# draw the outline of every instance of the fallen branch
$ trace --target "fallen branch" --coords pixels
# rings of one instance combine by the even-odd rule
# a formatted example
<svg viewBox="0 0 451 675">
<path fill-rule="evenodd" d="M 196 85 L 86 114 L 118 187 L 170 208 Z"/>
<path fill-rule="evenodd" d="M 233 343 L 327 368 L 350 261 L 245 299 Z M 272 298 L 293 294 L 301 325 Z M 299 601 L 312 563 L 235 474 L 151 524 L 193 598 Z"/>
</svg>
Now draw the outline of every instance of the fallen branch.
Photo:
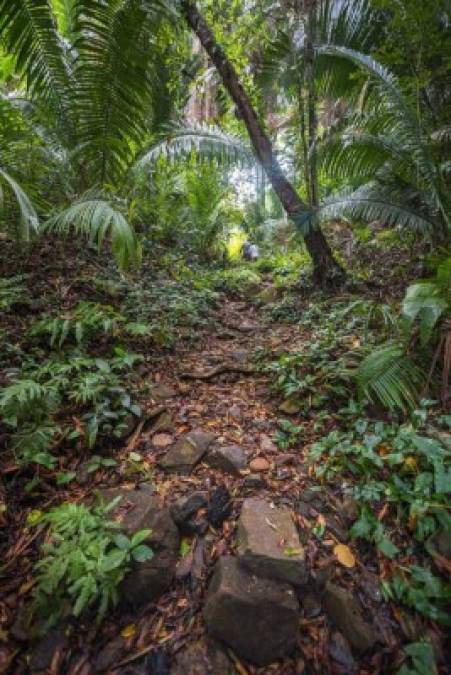
<svg viewBox="0 0 451 675">
<path fill-rule="evenodd" d="M 232 363 L 228 363 L 224 364 L 221 364 L 207 371 L 199 372 L 185 372 L 181 374 L 182 379 L 205 380 L 209 380 L 219 375 L 226 373 L 236 373 L 248 375 L 252 374 L 256 371 L 253 367 L 249 366 Z"/>
</svg>

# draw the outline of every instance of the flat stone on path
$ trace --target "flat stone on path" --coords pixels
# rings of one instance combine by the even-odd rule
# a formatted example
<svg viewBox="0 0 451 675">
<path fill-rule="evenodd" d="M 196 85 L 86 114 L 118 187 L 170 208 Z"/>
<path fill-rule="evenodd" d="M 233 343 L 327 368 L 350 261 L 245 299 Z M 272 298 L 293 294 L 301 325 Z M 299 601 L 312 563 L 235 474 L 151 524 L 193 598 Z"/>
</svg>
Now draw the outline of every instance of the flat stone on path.
<svg viewBox="0 0 451 675">
<path fill-rule="evenodd" d="M 296 646 L 299 617 L 299 606 L 293 589 L 287 584 L 257 577 L 241 566 L 237 558 L 225 555 L 217 562 L 209 588 L 203 614 L 209 634 L 227 644 L 241 657 L 261 666 L 268 664 L 291 653 Z"/>
<path fill-rule="evenodd" d="M 240 475 L 240 471 L 246 467 L 247 461 L 247 455 L 243 448 L 237 445 L 231 445 L 227 446 L 216 446 L 208 453 L 204 460 L 211 468 L 218 469 L 233 475 Z"/>
<path fill-rule="evenodd" d="M 275 507 L 265 500 L 256 498 L 248 498 L 243 503 L 240 517 L 238 523 L 238 553 L 243 564 L 252 572 L 259 575 L 298 585 L 306 582 L 307 574 L 304 549 L 301 544 L 298 533 L 289 511 L 285 508 Z"/>
<path fill-rule="evenodd" d="M 211 433 L 200 431 L 192 431 L 182 437 L 171 447 L 163 458 L 159 460 L 159 466 L 168 472 L 189 474 L 192 470 L 199 462 L 215 439 L 215 435 Z"/>
</svg>

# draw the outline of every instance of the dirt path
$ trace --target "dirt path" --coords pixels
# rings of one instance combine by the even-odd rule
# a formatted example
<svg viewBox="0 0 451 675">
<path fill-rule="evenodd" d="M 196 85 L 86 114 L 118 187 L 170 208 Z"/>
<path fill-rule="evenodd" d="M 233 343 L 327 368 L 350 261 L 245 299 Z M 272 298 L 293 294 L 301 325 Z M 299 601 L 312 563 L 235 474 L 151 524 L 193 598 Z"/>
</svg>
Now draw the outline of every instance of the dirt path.
<svg viewBox="0 0 451 675">
<path fill-rule="evenodd" d="M 139 610 L 119 608 L 97 630 L 92 623 L 71 632 L 70 648 L 65 635 L 59 634 L 55 643 L 33 646 L 34 654 L 52 655 L 50 672 L 80 675 L 102 672 L 130 675 L 254 675 L 258 674 L 297 675 L 303 673 L 382 673 L 392 650 L 399 642 L 392 630 L 393 622 L 381 604 L 376 575 L 378 565 L 358 564 L 351 570 L 338 564 L 333 552 L 334 545 L 348 541 L 346 518 L 334 493 L 315 484 L 304 456 L 314 436 L 314 420 L 302 420 L 306 428 L 299 444 L 283 452 L 273 442 L 280 416 L 279 403 L 270 390 L 270 379 L 256 368 L 253 357 L 258 350 L 277 352 L 296 351 L 308 335 L 298 326 L 265 323 L 264 311 L 244 302 L 227 301 L 214 327 L 200 328 L 195 343 L 178 345 L 176 352 L 152 361 L 141 377 L 151 387 L 146 409 L 165 408 L 165 423 L 157 430 L 153 424 L 140 427 L 117 457 L 122 460 L 119 475 L 104 473 L 96 487 L 111 485 L 132 487 L 146 482 L 168 509 L 197 492 L 206 502 L 197 512 L 190 532 L 182 537 L 175 578 L 166 594 Z M 208 584 L 214 565 L 223 554 L 236 554 L 236 524 L 245 498 L 257 496 L 289 509 L 299 530 L 311 576 L 308 586 L 298 590 L 301 603 L 298 646 L 293 656 L 261 668 L 240 660 L 227 648 L 210 648 L 202 615 Z M 358 588 L 361 603 L 385 645 L 383 650 L 358 659 L 341 633 L 336 631 L 321 605 L 321 592 L 327 578 L 345 589 Z M 184 476 L 163 471 L 159 464 L 174 442 L 195 429 L 212 433 L 219 445 L 239 445 L 247 454 L 246 466 L 238 476 L 211 468 L 203 460 Z M 343 600 L 339 610 L 353 631 L 358 621 L 350 595 Z M 209 518 L 207 510 L 225 497 L 228 506 L 215 525 Z M 136 472 L 130 472 L 130 457 L 137 455 Z M 315 528 L 323 533 L 316 537 Z M 320 487 L 321 493 L 310 490 Z"/>
<path fill-rule="evenodd" d="M 205 629 L 201 612 L 212 567 L 221 555 L 234 552 L 236 544 L 235 528 L 244 498 L 254 496 L 263 497 L 276 504 L 289 507 L 301 532 L 308 563 L 321 585 L 326 577 L 332 576 L 350 586 L 355 582 L 356 571 L 337 568 L 332 549 L 336 544 L 347 540 L 346 526 L 337 514 L 338 502 L 330 493 L 299 503 L 313 485 L 302 453 L 315 433 L 307 431 L 301 445 L 286 452 L 279 451 L 273 440 L 278 427 L 278 403 L 270 393 L 268 377 L 258 372 L 221 372 L 211 375 L 225 364 L 246 371 L 252 364 L 252 357 L 256 350 L 295 351 L 304 337 L 298 326 L 265 324 L 262 312 L 242 302 L 227 302 L 214 331 L 202 332 L 195 346 L 177 350 L 177 355 L 162 359 L 153 378 L 175 390 L 165 403 L 175 425 L 169 436 L 174 439 L 189 431 L 198 429 L 213 432 L 219 443 L 240 445 L 248 455 L 248 466 L 238 478 L 210 468 L 202 461 L 188 476 L 169 475 L 158 468 L 158 460 L 165 455 L 166 449 L 152 450 L 153 482 L 159 494 L 169 506 L 198 491 L 210 500 L 225 487 L 232 498 L 232 510 L 220 526 L 202 529 L 206 508 L 198 512 L 200 532 L 184 539 L 181 544 L 185 556 L 178 566 L 176 580 L 171 589 L 136 622 L 136 616 L 123 617 L 123 625 L 132 622 L 133 634 L 121 672 L 160 672 L 157 659 L 162 658 L 161 673 L 165 673 L 166 655 L 179 658 L 179 665 L 170 674 L 226 673 L 226 665 L 201 665 L 205 652 Z M 228 653 L 234 664 L 229 672 L 291 674 L 307 672 L 328 673 L 351 673 L 359 671 L 349 648 L 340 634 L 332 632 L 323 612 L 318 593 L 304 588 L 300 636 L 300 650 L 295 657 L 261 668 L 237 661 L 236 656 Z M 152 434 L 143 434 L 134 448 L 144 455 L 152 445 Z M 326 530 L 321 544 L 310 532 L 318 524 Z M 130 657 L 136 663 L 147 663 L 150 670 L 129 670 Z M 250 469 L 255 458 L 262 459 L 260 472 Z M 374 594 L 374 578 L 368 572 L 367 585 Z M 365 672 L 382 672 L 377 665 Z M 198 373 L 210 379 L 191 379 Z M 331 658 L 329 640 L 336 659 Z"/>
</svg>

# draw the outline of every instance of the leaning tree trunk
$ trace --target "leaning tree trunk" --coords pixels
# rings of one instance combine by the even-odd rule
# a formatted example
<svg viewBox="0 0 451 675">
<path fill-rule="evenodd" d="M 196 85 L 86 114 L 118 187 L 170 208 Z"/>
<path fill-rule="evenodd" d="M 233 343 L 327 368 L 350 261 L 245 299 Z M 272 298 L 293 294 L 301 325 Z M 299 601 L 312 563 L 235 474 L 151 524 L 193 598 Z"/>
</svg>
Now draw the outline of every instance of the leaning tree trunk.
<svg viewBox="0 0 451 675">
<path fill-rule="evenodd" d="M 252 103 L 243 88 L 237 73 L 221 47 L 217 42 L 212 31 L 198 10 L 196 4 L 190 0 L 182 0 L 181 6 L 186 20 L 199 39 L 219 73 L 225 87 L 235 104 L 240 117 L 244 121 L 257 157 L 264 169 L 273 188 L 289 217 L 296 222 L 302 221 L 310 208 L 302 200 L 283 172 L 274 153 L 271 142 L 259 121 Z M 314 282 L 323 286 L 338 282 L 344 278 L 344 272 L 334 258 L 331 250 L 321 230 L 317 227 L 305 235 L 305 243 L 313 262 L 314 272 Z"/>
</svg>

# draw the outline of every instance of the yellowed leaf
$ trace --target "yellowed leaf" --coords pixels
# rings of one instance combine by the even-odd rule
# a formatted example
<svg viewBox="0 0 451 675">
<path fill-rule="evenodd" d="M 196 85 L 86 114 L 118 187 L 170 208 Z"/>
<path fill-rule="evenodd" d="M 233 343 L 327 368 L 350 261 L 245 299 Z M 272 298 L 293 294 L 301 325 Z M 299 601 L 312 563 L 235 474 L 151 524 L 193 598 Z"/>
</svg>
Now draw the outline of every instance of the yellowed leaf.
<svg viewBox="0 0 451 675">
<path fill-rule="evenodd" d="M 333 550 L 335 555 L 340 563 L 344 566 L 348 568 L 352 568 L 356 565 L 356 560 L 354 555 L 351 550 L 347 545 L 341 544 L 337 544 Z"/>
<path fill-rule="evenodd" d="M 130 624 L 126 626 L 125 626 L 121 632 L 121 636 L 125 638 L 130 638 L 134 636 L 136 632 L 136 625 L 134 624 Z"/>
</svg>

